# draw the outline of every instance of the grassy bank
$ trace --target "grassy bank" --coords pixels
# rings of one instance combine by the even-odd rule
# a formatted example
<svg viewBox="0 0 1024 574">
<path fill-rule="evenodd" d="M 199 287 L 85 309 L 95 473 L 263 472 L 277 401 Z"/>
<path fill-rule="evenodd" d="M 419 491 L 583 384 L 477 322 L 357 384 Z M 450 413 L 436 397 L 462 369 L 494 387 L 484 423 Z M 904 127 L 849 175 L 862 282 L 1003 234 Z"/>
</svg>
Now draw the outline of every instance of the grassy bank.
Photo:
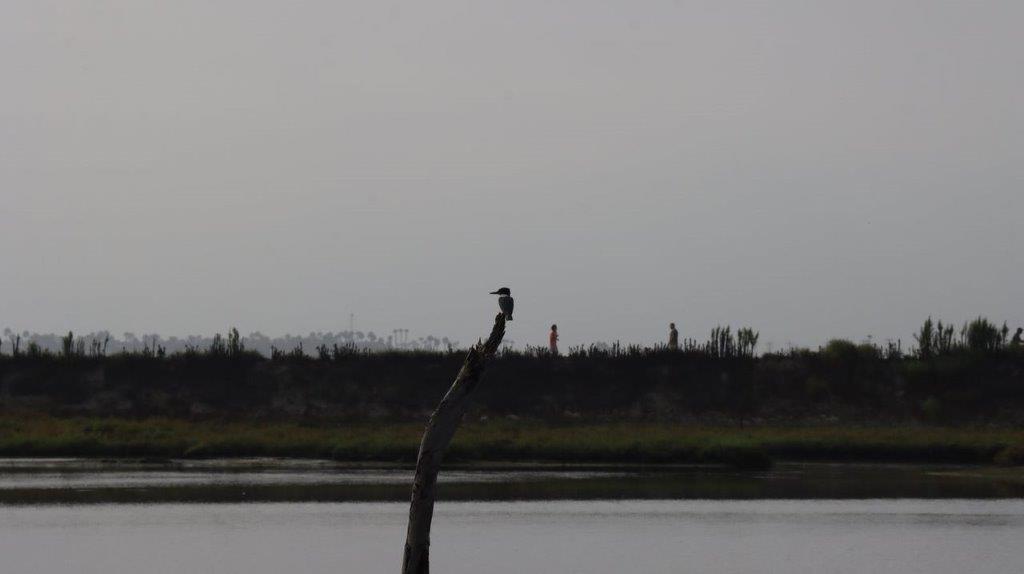
<svg viewBox="0 0 1024 574">
<path fill-rule="evenodd" d="M 460 431 L 449 453 L 449 461 L 478 462 L 617 463 L 722 463 L 745 467 L 760 467 L 773 460 L 936 462 L 1024 464 L 1024 430 L 1008 430 L 930 427 L 853 428 L 849 427 L 700 427 L 655 423 L 591 423 L 551 424 L 525 419 L 467 423 Z M 47 416 L 8 416 L 0 418 L 0 457 L 138 457 L 187 458 L 267 456 L 323 459 L 413 463 L 423 425 L 416 423 L 314 424 L 193 421 L 159 418 L 135 420 L 111 418 L 58 418 Z"/>
</svg>

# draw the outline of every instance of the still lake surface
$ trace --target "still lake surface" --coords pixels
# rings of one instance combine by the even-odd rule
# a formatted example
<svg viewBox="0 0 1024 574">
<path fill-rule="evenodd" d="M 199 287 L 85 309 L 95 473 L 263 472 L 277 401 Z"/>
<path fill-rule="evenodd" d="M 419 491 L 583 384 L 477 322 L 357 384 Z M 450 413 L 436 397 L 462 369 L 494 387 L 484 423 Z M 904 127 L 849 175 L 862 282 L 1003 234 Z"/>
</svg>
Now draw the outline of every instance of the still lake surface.
<svg viewBox="0 0 1024 574">
<path fill-rule="evenodd" d="M 706 468 L 647 469 L 455 470 L 443 473 L 433 531 L 432 570 L 441 573 L 747 573 L 1007 573 L 1024 571 L 1024 488 L 1017 474 L 999 480 L 971 467 L 820 465 L 782 465 L 770 471 L 743 472 Z M 101 463 L 82 461 L 0 460 L 0 571 L 16 573 L 240 573 L 318 572 L 389 573 L 398 571 L 405 531 L 410 471 L 399 469 L 352 469 L 327 463 L 284 461 L 215 461 L 150 464 Z"/>
</svg>

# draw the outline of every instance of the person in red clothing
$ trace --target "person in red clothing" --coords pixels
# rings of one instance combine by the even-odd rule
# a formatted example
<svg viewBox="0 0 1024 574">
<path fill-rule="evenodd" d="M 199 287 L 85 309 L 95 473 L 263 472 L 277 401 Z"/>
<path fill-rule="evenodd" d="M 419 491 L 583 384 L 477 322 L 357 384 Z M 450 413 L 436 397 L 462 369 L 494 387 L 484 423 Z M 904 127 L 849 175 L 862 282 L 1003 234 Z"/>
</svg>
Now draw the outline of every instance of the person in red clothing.
<svg viewBox="0 0 1024 574">
<path fill-rule="evenodd" d="M 559 353 L 557 344 L 559 337 L 556 324 L 552 324 L 551 329 L 549 336 L 549 349 L 552 355 L 557 356 Z"/>
</svg>

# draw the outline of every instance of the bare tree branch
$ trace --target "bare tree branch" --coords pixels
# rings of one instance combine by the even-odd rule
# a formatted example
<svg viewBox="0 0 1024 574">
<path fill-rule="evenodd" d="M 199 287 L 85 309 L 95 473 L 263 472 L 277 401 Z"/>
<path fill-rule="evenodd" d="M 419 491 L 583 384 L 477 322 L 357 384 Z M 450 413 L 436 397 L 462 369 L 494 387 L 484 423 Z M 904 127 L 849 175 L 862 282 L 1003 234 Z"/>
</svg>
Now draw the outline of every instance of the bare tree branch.
<svg viewBox="0 0 1024 574">
<path fill-rule="evenodd" d="M 500 313 L 496 316 L 492 331 L 486 342 L 479 343 L 470 349 L 461 369 L 452 385 L 430 418 L 422 439 L 417 459 L 402 570 L 402 574 L 429 574 L 429 537 L 434 507 L 436 482 L 444 454 L 470 404 L 470 398 L 480 382 L 487 360 L 494 356 L 502 341 L 505 331 L 505 315 Z"/>
</svg>

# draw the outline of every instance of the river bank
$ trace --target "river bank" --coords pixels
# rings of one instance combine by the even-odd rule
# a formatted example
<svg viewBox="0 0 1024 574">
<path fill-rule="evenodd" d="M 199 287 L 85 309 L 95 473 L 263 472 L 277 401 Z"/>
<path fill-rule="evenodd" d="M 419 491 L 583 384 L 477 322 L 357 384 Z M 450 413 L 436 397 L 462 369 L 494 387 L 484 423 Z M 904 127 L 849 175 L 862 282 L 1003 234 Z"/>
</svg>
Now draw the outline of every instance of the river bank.
<svg viewBox="0 0 1024 574">
<path fill-rule="evenodd" d="M 723 464 L 744 468 L 765 468 L 773 461 L 897 462 L 1017 465 L 1024 463 L 1024 430 L 933 426 L 852 427 L 848 426 L 754 427 L 694 426 L 670 423 L 603 422 L 548 423 L 540 421 L 504 419 L 468 422 L 461 428 L 447 456 L 447 462 L 690 464 Z M 0 416 L 0 457 L 52 457 L 190 459 L 250 457 L 277 457 L 357 462 L 362 461 L 408 464 L 414 462 L 423 423 L 299 423 L 147 418 L 141 419 L 74 417 L 23 414 Z"/>
</svg>

